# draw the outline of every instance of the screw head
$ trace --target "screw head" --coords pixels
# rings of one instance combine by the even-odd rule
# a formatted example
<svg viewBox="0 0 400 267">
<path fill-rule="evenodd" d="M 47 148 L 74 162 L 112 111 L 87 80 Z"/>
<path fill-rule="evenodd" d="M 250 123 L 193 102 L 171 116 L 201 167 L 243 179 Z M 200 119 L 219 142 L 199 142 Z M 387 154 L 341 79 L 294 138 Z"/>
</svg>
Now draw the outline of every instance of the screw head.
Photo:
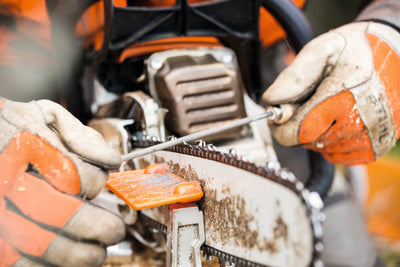
<svg viewBox="0 0 400 267">
<path fill-rule="evenodd" d="M 163 65 L 163 61 L 160 59 L 156 57 L 157 58 L 152 58 L 150 62 L 151 69 L 152 68 L 156 70 L 159 70 L 162 66 Z"/>
</svg>

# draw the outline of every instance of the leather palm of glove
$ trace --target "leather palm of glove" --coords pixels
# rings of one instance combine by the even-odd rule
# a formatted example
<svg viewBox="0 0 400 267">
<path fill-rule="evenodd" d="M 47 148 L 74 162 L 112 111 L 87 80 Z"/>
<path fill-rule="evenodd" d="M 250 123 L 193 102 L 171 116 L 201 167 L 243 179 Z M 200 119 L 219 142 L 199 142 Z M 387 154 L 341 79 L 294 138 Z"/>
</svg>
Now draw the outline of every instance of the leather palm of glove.
<svg viewBox="0 0 400 267">
<path fill-rule="evenodd" d="M 283 124 L 271 124 L 271 130 L 277 141 L 286 146 L 302 145 L 306 148 L 321 152 L 329 162 L 349 165 L 362 164 L 370 162 L 385 154 L 395 143 L 396 139 L 400 136 L 400 93 L 400 34 L 392 28 L 383 24 L 372 22 L 360 22 L 346 25 L 322 35 L 313 40 L 303 48 L 291 65 L 285 69 L 263 95 L 263 101 L 270 105 L 287 104 L 294 104 L 298 105 L 292 117 Z"/>
<path fill-rule="evenodd" d="M 119 217 L 84 200 L 94 198 L 104 186 L 107 176 L 107 169 L 116 168 L 121 164 L 120 154 L 108 148 L 101 136 L 96 131 L 83 125 L 59 105 L 47 100 L 27 103 L 20 103 L 0 99 L 0 167 L 1 171 L 0 186 L 0 266 L 98 266 L 102 264 L 106 256 L 105 246 L 118 242 L 125 234 L 124 224 Z"/>
</svg>

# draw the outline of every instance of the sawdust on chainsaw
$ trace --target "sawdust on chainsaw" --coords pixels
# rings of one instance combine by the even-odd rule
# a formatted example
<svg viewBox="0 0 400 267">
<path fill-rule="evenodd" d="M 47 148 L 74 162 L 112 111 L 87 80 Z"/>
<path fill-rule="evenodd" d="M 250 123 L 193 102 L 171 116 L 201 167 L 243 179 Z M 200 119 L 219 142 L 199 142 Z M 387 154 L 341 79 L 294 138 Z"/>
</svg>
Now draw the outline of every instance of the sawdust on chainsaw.
<svg viewBox="0 0 400 267">
<path fill-rule="evenodd" d="M 213 229 L 219 232 L 211 231 L 211 237 L 221 242 L 236 237 L 233 241 L 235 245 L 251 249 L 255 247 L 262 251 L 267 251 L 272 254 L 276 253 L 278 248 L 277 242 L 282 238 L 286 241 L 288 237 L 287 226 L 280 215 L 276 218 L 273 230 L 273 237 L 269 239 L 265 237 L 260 239 L 258 230 L 253 230 L 250 226 L 255 220 L 254 216 L 246 212 L 246 202 L 241 196 L 235 196 L 225 197 L 217 201 L 217 195 L 215 190 L 207 190 L 205 196 L 204 200 L 201 206 L 204 211 L 205 229 Z M 229 217 L 229 221 L 225 219 Z"/>
<path fill-rule="evenodd" d="M 199 204 L 204 213 L 204 217 L 205 229 L 213 229 L 210 234 L 213 239 L 221 241 L 230 239 L 236 237 L 233 241 L 235 245 L 252 249 L 256 247 L 261 251 L 267 251 L 272 254 L 276 253 L 278 248 L 277 243 L 280 239 L 284 239 L 287 243 L 288 237 L 288 227 L 280 215 L 276 218 L 273 230 L 273 235 L 272 239 L 262 238 L 261 241 L 257 230 L 252 230 L 250 226 L 255 220 L 254 215 L 247 212 L 245 199 L 239 196 L 233 196 L 228 185 L 222 190 L 223 195 L 228 195 L 228 196 L 218 200 L 216 190 L 207 189 L 207 179 L 200 179 L 198 175 L 190 164 L 184 167 L 180 167 L 179 163 L 169 162 L 172 172 L 186 180 L 191 181 L 195 180 L 200 181 L 205 191 L 205 195 Z M 158 158 L 156 162 L 164 162 L 164 158 Z M 279 206 L 279 202 L 277 199 L 277 206 Z"/>
</svg>

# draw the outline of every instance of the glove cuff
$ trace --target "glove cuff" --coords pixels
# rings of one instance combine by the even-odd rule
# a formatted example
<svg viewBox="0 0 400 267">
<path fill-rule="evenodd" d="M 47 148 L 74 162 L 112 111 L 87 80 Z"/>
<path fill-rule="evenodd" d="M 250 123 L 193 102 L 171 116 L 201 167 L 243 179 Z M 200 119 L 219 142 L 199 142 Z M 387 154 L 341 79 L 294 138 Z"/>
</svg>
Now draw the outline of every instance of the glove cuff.
<svg viewBox="0 0 400 267">
<path fill-rule="evenodd" d="M 366 33 L 366 34 L 372 53 L 375 72 L 379 78 L 383 86 L 391 111 L 396 131 L 396 138 L 400 138 L 400 106 L 397 104 L 400 99 L 400 77 L 398 74 L 400 70 L 400 35 L 396 30 L 389 26 L 379 23 L 371 22 Z"/>
<path fill-rule="evenodd" d="M 366 2 L 371 2 L 359 15 L 356 20 L 359 21 L 372 21 L 381 23 L 397 29 L 398 32 L 400 32 L 400 18 L 398 14 L 398 0 L 386 0 L 384 1 L 363 1 Z"/>
<path fill-rule="evenodd" d="M 362 84 L 349 90 L 354 96 L 359 115 L 365 125 L 371 143 L 371 147 L 374 153 L 376 159 L 388 152 L 400 135 L 400 108 L 397 104 L 400 98 L 400 79 L 398 72 L 400 69 L 400 35 L 397 31 L 390 27 L 380 23 L 369 22 L 365 33 L 366 41 L 370 47 L 372 60 L 374 69 L 368 84 Z"/>
</svg>

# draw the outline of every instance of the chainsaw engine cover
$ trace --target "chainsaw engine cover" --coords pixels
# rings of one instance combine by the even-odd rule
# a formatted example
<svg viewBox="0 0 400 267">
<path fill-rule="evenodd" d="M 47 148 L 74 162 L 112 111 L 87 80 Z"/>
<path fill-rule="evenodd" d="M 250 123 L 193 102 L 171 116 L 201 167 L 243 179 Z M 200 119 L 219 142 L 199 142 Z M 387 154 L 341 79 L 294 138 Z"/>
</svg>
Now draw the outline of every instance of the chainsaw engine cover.
<svg viewBox="0 0 400 267">
<path fill-rule="evenodd" d="M 181 135 L 186 135 L 203 130 L 231 121 L 241 118 L 246 116 L 244 105 L 242 88 L 239 73 L 216 59 L 212 54 L 208 53 L 201 55 L 190 55 L 190 53 L 185 55 L 176 55 L 168 57 L 164 60 L 162 66 L 156 73 L 154 77 L 156 93 L 161 105 L 169 110 L 166 116 L 166 124 L 169 129 L 176 134 Z M 244 127 L 239 127 L 231 131 L 222 133 L 214 136 L 208 140 L 218 140 L 236 138 L 245 135 Z"/>
</svg>

